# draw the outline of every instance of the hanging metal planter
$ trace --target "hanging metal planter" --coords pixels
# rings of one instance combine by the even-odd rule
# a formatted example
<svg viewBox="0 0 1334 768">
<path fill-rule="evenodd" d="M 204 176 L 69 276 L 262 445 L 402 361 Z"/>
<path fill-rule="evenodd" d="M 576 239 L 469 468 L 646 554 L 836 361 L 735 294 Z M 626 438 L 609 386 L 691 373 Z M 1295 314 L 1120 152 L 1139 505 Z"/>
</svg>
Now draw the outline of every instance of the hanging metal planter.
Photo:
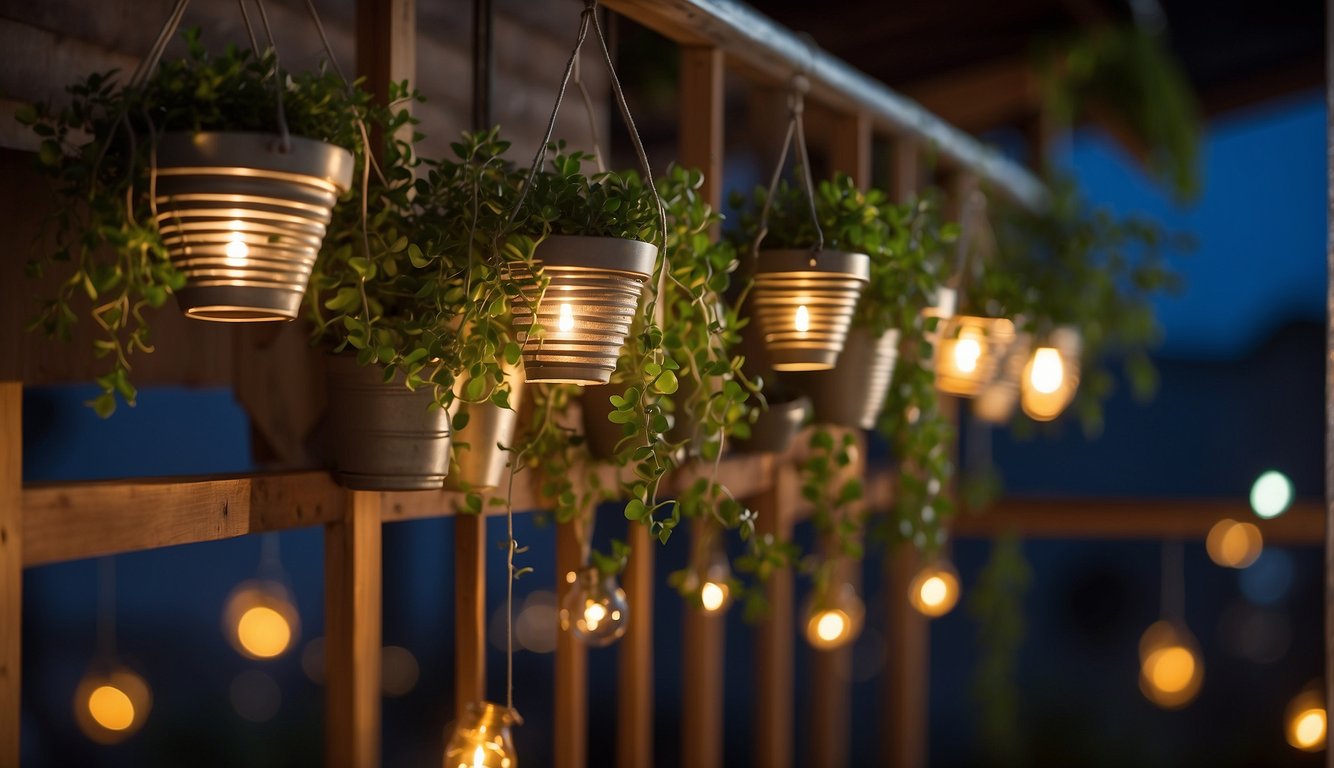
<svg viewBox="0 0 1334 768">
<path fill-rule="evenodd" d="M 450 416 L 442 409 L 430 407 L 435 395 L 428 386 L 411 392 L 404 384 L 401 372 L 388 382 L 384 381 L 383 370 L 376 365 L 360 366 L 350 355 L 336 355 L 328 357 L 328 390 L 335 440 L 335 476 L 344 487 L 359 490 L 427 490 L 442 488 L 450 465 Z"/>
<path fill-rule="evenodd" d="M 1013 342 L 1007 348 L 998 362 L 994 376 L 972 400 L 972 412 L 980 421 L 1001 426 L 1010 422 L 1019 404 L 1021 378 L 1032 349 L 1032 337 L 1028 334 L 1018 334 Z"/>
<path fill-rule="evenodd" d="M 956 315 L 945 323 L 936 344 L 935 355 L 936 385 L 944 393 L 966 397 L 976 397 L 987 383 L 994 379 L 999 362 L 1015 339 L 1015 326 L 1009 319 Z"/>
<path fill-rule="evenodd" d="M 900 331 L 891 329 L 877 337 L 865 328 L 857 327 L 850 331 L 836 370 L 821 371 L 795 375 L 792 382 L 811 397 L 815 422 L 859 429 L 869 429 L 874 427 L 885 402 L 898 354 Z"/>
<path fill-rule="evenodd" d="M 811 417 L 812 404 L 807 396 L 780 390 L 769 391 L 767 383 L 765 395 L 769 406 L 760 412 L 751 427 L 749 438 L 737 438 L 731 443 L 738 453 L 785 453 L 801 429 Z"/>
<path fill-rule="evenodd" d="M 450 422 L 455 424 L 460 413 L 467 413 L 467 423 L 453 435 L 451 469 L 445 484 L 448 489 L 459 491 L 472 491 L 492 489 L 500 486 L 505 479 L 511 453 L 501 449 L 500 446 L 512 446 L 525 384 L 523 375 L 519 367 L 501 366 L 509 388 L 509 408 L 502 408 L 490 402 L 480 403 L 464 403 L 456 397 L 449 411 Z M 457 388 L 461 389 L 464 383 L 461 379 Z"/>
<path fill-rule="evenodd" d="M 1036 348 L 1024 367 L 1021 380 L 1021 405 L 1026 415 L 1037 421 L 1051 421 L 1061 414 L 1073 399 L 1078 389 L 1082 340 L 1077 329 L 1069 327 L 1061 327 L 1052 331 L 1045 342 Z"/>
<path fill-rule="evenodd" d="M 337 198 L 351 185 L 353 153 L 329 143 L 293 136 L 286 151 L 272 134 L 232 132 L 166 133 L 158 143 L 153 175 L 156 222 L 173 265 L 185 276 L 186 284 L 175 295 L 187 316 L 221 322 L 281 321 L 295 318 Z"/>
<path fill-rule="evenodd" d="M 837 251 L 776 250 L 760 252 L 756 268 L 751 310 L 764 339 L 770 364 L 776 371 L 812 371 L 833 369 L 844 346 L 860 294 L 869 281 L 869 257 L 864 254 Z"/>
<path fill-rule="evenodd" d="M 637 312 L 644 284 L 652 272 L 659 248 L 651 243 L 621 238 L 550 235 L 537 246 L 534 258 L 548 282 L 544 292 L 525 266 L 516 266 L 514 277 L 524 284 L 524 301 L 514 303 L 514 323 L 522 349 L 526 381 L 591 385 L 608 383 Z M 543 328 L 540 334 L 531 332 L 535 324 Z"/>
</svg>

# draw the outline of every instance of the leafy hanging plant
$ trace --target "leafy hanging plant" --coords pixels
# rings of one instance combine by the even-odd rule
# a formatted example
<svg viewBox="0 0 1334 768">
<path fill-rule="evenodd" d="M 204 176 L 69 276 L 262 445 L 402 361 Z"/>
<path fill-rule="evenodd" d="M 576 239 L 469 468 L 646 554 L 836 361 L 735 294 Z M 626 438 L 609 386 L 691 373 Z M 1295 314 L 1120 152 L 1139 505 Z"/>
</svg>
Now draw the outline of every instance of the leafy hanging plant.
<svg viewBox="0 0 1334 768">
<path fill-rule="evenodd" d="M 107 359 L 107 372 L 97 379 L 102 392 L 89 403 L 101 417 L 111 415 L 119 397 L 133 406 L 137 392 L 130 379 L 131 355 L 153 351 L 146 310 L 160 308 L 185 280 L 172 265 L 152 213 L 150 175 L 156 138 L 168 131 L 237 131 L 278 133 L 278 82 L 289 132 L 359 151 L 359 127 L 368 114 L 369 94 L 346 85 L 339 76 L 327 72 L 290 74 L 279 71 L 273 52 L 259 56 L 232 46 L 216 57 L 206 52 L 195 29 L 182 33 L 189 47 L 182 59 L 164 61 L 140 83 L 127 83 L 114 72 L 95 74 L 67 88 L 69 103 L 61 108 L 45 103 L 21 111 L 17 117 L 41 138 L 37 160 L 59 199 L 50 223 L 55 246 L 29 262 L 28 273 L 36 278 L 51 268 L 64 276 L 55 296 L 45 299 L 31 326 L 67 340 L 82 313 L 102 331 L 94 341 L 94 354 Z"/>
</svg>

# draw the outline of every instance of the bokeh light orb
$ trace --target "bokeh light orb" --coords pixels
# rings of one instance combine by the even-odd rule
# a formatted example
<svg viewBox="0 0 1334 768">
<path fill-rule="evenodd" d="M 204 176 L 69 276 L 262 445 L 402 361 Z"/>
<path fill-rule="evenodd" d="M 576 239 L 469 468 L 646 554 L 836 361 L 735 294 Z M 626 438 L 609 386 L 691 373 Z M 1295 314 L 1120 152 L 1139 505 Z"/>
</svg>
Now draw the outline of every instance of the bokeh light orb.
<svg viewBox="0 0 1334 768">
<path fill-rule="evenodd" d="M 813 598 L 807 611 L 807 619 L 805 625 L 805 636 L 811 646 L 820 650 L 832 650 L 847 645 L 857 638 L 861 632 L 865 611 L 864 603 L 850 584 L 844 583 L 829 590 L 828 594 Z"/>
<path fill-rule="evenodd" d="M 1259 558 L 1263 550 L 1263 537 L 1258 527 L 1251 523 L 1224 518 L 1218 521 L 1210 530 L 1206 539 L 1206 549 L 1212 561 L 1219 566 L 1240 569 L 1247 568 Z"/>
<path fill-rule="evenodd" d="M 1177 709 L 1188 705 L 1198 694 L 1204 678 L 1204 664 L 1194 637 L 1184 626 L 1163 619 L 1150 626 L 1141 638 L 1139 651 L 1141 660 L 1140 687 L 1145 697 L 1158 706 L 1167 709 Z"/>
<path fill-rule="evenodd" d="M 959 575 L 950 563 L 942 561 L 923 568 L 917 573 L 910 584 L 908 597 L 911 604 L 919 613 L 932 618 L 940 617 L 950 612 L 958 602 L 960 595 Z"/>
<path fill-rule="evenodd" d="M 89 671 L 80 682 L 75 691 L 73 706 L 76 722 L 83 733 L 96 743 L 107 745 L 119 743 L 135 733 L 144 725 L 151 709 L 152 699 L 148 685 L 141 676 L 126 667 L 118 666 L 106 671 Z"/>
<path fill-rule="evenodd" d="M 1290 480 L 1282 472 L 1270 470 L 1261 474 L 1254 482 L 1250 495 L 1251 506 L 1256 515 L 1264 519 L 1274 518 L 1286 511 L 1291 504 L 1294 496 L 1294 489 Z"/>
<path fill-rule="evenodd" d="M 1317 681 L 1310 685 L 1290 702 L 1285 713 L 1285 735 L 1289 744 L 1295 748 L 1307 752 L 1317 752 L 1325 749 L 1327 734 L 1327 715 L 1321 683 Z"/>
<path fill-rule="evenodd" d="M 228 640 L 237 652 L 249 659 L 262 660 L 277 658 L 294 646 L 299 636 L 300 621 L 291 593 L 282 583 L 269 580 L 251 580 L 238 585 L 227 598 L 223 621 L 223 629 Z"/>
</svg>

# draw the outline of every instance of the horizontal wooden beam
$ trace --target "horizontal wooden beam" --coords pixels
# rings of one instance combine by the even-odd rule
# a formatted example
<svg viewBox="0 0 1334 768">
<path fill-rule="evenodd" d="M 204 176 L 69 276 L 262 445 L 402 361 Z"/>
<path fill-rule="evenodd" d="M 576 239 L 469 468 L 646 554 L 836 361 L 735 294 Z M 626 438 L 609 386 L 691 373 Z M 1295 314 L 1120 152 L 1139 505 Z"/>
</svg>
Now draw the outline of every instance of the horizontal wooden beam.
<svg viewBox="0 0 1334 768">
<path fill-rule="evenodd" d="M 1084 498 L 1044 499 L 1004 499 L 982 512 L 962 514 L 951 523 L 955 537 L 991 537 L 1011 531 L 1028 538 L 1125 539 L 1204 538 L 1215 523 L 1224 517 L 1254 522 L 1260 529 L 1266 543 L 1316 546 L 1324 541 L 1325 525 L 1323 504 L 1314 500 L 1297 501 L 1283 515 L 1265 521 L 1254 515 L 1245 499 L 1200 500 L 1196 499 L 1104 499 Z"/>
</svg>

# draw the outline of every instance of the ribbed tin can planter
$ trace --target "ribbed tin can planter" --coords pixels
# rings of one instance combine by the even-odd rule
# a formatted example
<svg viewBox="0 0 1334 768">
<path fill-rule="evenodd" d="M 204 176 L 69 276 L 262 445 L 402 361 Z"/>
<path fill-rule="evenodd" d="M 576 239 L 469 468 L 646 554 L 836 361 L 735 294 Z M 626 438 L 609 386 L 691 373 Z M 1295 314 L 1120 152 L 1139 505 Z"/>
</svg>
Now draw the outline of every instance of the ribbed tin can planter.
<svg viewBox="0 0 1334 768">
<path fill-rule="evenodd" d="M 865 328 L 853 327 L 849 333 L 835 369 L 795 374 L 789 378 L 792 384 L 809 396 L 813 406 L 815 422 L 858 429 L 869 429 L 874 427 L 885 402 L 898 354 L 900 331 L 891 329 L 877 337 Z"/>
<path fill-rule="evenodd" d="M 978 395 L 986 384 L 995 378 L 999 361 L 1003 358 L 1016 337 L 1013 323 L 1009 319 L 956 315 L 944 323 L 936 343 L 935 352 L 936 385 L 941 392 L 970 398 Z"/>
<path fill-rule="evenodd" d="M 759 251 L 750 311 L 763 336 L 770 364 L 776 371 L 808 371 L 833 369 L 843 348 L 857 302 L 869 279 L 869 257 L 864 254 L 835 251 L 812 252 L 807 249 Z"/>
<path fill-rule="evenodd" d="M 506 481 L 511 453 L 500 449 L 500 445 L 513 446 L 516 427 L 525 384 L 520 366 L 501 366 L 510 389 L 509 402 L 512 408 L 506 409 L 490 403 L 463 403 L 456 399 L 450 409 L 451 422 L 455 421 L 459 412 L 467 413 L 467 423 L 452 434 L 452 449 L 453 463 L 445 485 L 452 490 L 465 491 L 494 489 Z M 462 389 L 462 379 L 458 388 Z"/>
<path fill-rule="evenodd" d="M 383 381 L 383 370 L 377 365 L 361 366 L 348 354 L 328 357 L 328 393 L 334 433 L 335 476 L 344 487 L 360 490 L 425 490 L 443 487 L 450 463 L 450 423 L 445 410 L 428 408 L 434 395 L 429 386 L 410 392 L 404 385 L 400 374 L 388 383 Z"/>
<path fill-rule="evenodd" d="M 806 395 L 781 391 L 765 393 L 768 403 L 768 409 L 760 412 L 755 423 L 751 425 L 751 436 L 747 439 L 737 439 L 730 444 L 738 453 L 785 453 L 812 413 L 812 403 Z"/>
<path fill-rule="evenodd" d="M 1044 343 L 1038 345 L 1024 364 L 1021 380 L 1021 405 L 1026 415 L 1037 421 L 1050 421 L 1060 415 L 1073 400 L 1079 386 L 1082 339 L 1078 330 L 1071 327 L 1059 327 L 1051 332 Z"/>
<path fill-rule="evenodd" d="M 288 151 L 279 150 L 275 135 L 263 133 L 203 132 L 165 134 L 158 143 L 154 171 L 155 219 L 173 265 L 185 275 L 186 285 L 175 293 L 179 304 L 188 316 L 211 321 L 242 322 L 286 320 L 295 318 L 338 196 L 351 185 L 353 153 L 336 145 L 294 136 Z"/>
<path fill-rule="evenodd" d="M 1019 403 L 1021 378 L 1031 350 L 1031 336 L 1020 333 L 1008 347 L 998 361 L 993 378 L 984 384 L 972 402 L 972 412 L 981 421 L 997 425 L 1009 424 Z"/>
<path fill-rule="evenodd" d="M 658 249 L 652 244 L 630 239 L 552 235 L 539 244 L 534 254 L 549 282 L 543 297 L 534 286 L 525 286 L 526 302 L 513 301 L 514 324 L 522 346 L 526 381 L 595 385 L 608 383 L 639 307 L 643 284 L 652 272 Z M 529 277 L 525 266 L 517 265 L 513 277 L 527 282 Z M 542 338 L 528 333 L 535 323 L 546 329 Z"/>
</svg>

